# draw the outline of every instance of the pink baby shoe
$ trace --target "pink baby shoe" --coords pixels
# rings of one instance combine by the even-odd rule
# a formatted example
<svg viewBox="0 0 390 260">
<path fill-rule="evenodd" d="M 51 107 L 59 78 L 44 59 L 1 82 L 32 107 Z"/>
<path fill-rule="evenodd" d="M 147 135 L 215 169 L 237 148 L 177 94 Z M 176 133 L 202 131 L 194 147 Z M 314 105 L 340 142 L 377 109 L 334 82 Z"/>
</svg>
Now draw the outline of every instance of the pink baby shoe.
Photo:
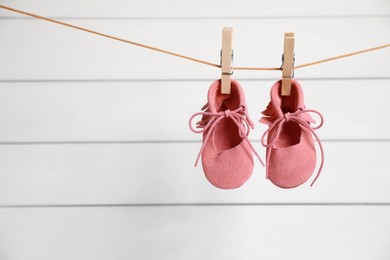
<svg viewBox="0 0 390 260">
<path fill-rule="evenodd" d="M 195 163 L 195 167 L 199 160 L 202 155 L 202 164 L 205 175 L 209 182 L 218 188 L 225 189 L 232 189 L 237 188 L 244 184 L 250 177 L 252 173 L 254 165 L 252 151 L 265 166 L 248 139 L 250 129 L 254 126 L 248 115 L 244 94 L 239 83 L 232 79 L 231 82 L 231 94 L 221 94 L 221 80 L 216 80 L 210 87 L 208 93 L 208 102 L 202 109 L 204 112 L 195 113 L 189 120 L 190 129 L 195 133 L 203 133 L 203 143 Z M 192 122 L 195 117 L 201 115 L 202 119 L 196 125 L 199 130 L 193 128 Z"/>
<path fill-rule="evenodd" d="M 321 163 L 317 175 L 310 186 L 312 186 L 319 176 L 322 169 L 324 160 L 322 144 L 318 136 L 314 131 L 322 126 L 323 122 L 323 117 L 318 111 L 305 109 L 303 92 L 300 85 L 296 80 L 292 80 L 291 85 L 291 96 L 281 96 L 281 89 L 282 81 L 280 80 L 273 85 L 271 91 L 271 100 L 265 111 L 262 112 L 264 116 L 259 121 L 270 126 L 262 136 L 261 143 L 267 148 L 266 157 L 266 177 L 277 186 L 284 188 L 294 188 L 306 182 L 312 175 L 316 167 L 317 158 L 313 136 L 317 139 L 321 152 Z M 316 123 L 308 113 L 315 113 L 320 117 L 321 121 L 318 126 L 312 128 L 311 123 Z M 267 142 L 264 141 L 267 135 Z"/>
</svg>

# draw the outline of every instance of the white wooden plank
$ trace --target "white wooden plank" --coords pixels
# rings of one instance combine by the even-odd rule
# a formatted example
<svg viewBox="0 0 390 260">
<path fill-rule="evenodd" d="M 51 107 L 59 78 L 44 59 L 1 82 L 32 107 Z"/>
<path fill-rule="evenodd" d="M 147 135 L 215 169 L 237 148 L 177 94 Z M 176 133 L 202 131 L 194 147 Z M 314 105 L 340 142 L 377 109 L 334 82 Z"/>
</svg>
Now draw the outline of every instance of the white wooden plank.
<svg viewBox="0 0 390 260">
<path fill-rule="evenodd" d="M 188 118 L 197 111 L 207 102 L 207 91 L 212 80 L 201 82 L 70 82 L 0 83 L 0 142 L 49 141 L 130 141 L 148 140 L 160 141 L 173 140 L 201 140 L 200 135 L 194 134 L 188 129 Z M 322 139 L 390 139 L 390 114 L 385 111 L 390 110 L 390 105 L 386 98 L 390 95 L 389 80 L 377 80 L 317 81 L 301 80 L 304 89 L 307 107 L 321 111 L 325 118 L 325 126 L 318 131 Z M 257 122 L 269 101 L 269 90 L 274 81 L 244 81 L 240 81 L 245 91 L 250 115 L 256 126 L 250 138 L 258 141 L 267 127 Z"/>
<path fill-rule="evenodd" d="M 390 18 L 382 18 L 320 19 L 256 19 L 242 20 L 232 19 L 210 20 L 162 20 L 157 22 L 153 20 L 75 20 L 71 22 L 92 29 L 209 61 L 219 63 L 221 27 L 226 26 L 234 27 L 234 36 L 235 66 L 277 67 L 281 65 L 280 59 L 283 48 L 283 35 L 285 31 L 294 31 L 296 36 L 295 54 L 297 64 L 313 61 L 390 42 Z M 219 69 L 154 52 L 140 48 L 49 23 L 35 20 L 0 20 L 0 48 L 4 50 L 0 64 L 0 79 L 153 79 L 179 79 L 216 78 L 221 73 Z M 390 50 L 382 50 L 376 52 L 299 70 L 294 74 L 298 77 L 388 77 L 389 73 L 385 64 L 390 58 Z M 280 77 L 280 72 L 235 71 L 235 76 L 248 78 L 269 77 Z"/>
<path fill-rule="evenodd" d="M 229 191 L 216 189 L 205 179 L 201 166 L 197 168 L 192 167 L 201 143 L 172 143 L 84 145 L 0 146 L 0 205 L 98 204 L 179 203 L 270 203 L 310 202 L 331 203 L 390 202 L 390 178 L 388 167 L 388 157 L 390 150 L 390 142 L 330 142 L 325 144 L 326 160 L 322 175 L 314 187 L 310 188 L 308 183 L 297 189 L 287 190 L 278 188 L 265 179 L 265 169 L 256 162 L 253 175 L 247 183 L 239 189 Z M 254 143 L 256 148 L 264 158 L 264 150 L 259 143 Z"/>
<path fill-rule="evenodd" d="M 390 6 L 388 1 L 384 0 L 363 0 L 358 1 L 348 0 L 341 1 L 331 0 L 320 2 L 310 2 L 302 0 L 290 1 L 285 0 L 281 1 L 267 1 L 245 0 L 239 2 L 231 0 L 217 0 L 211 1 L 201 0 L 188 2 L 188 1 L 169 0 L 163 1 L 153 0 L 137 2 L 124 1 L 120 0 L 103 1 L 83 0 L 82 2 L 71 0 L 64 2 L 54 2 L 47 0 L 20 0 L 16 2 L 9 0 L 3 0 L 2 4 L 28 11 L 32 11 L 52 16 L 79 17 L 170 17 L 224 17 L 228 16 L 237 17 L 303 16 L 335 16 L 378 15 L 390 15 Z M 0 17 L 14 17 L 11 13 L 1 11 Z"/>
<path fill-rule="evenodd" d="M 320 260 L 330 259 L 339 260 L 347 259 L 364 260 L 368 259 L 383 260 L 389 259 L 390 227 L 390 207 L 242 207 L 173 207 L 109 208 L 15 209 L 0 209 L 0 253 L 3 259 L 34 260 L 56 260 L 145 259 L 186 259 L 190 260 L 207 259 L 299 259 L 306 260 L 314 258 Z"/>
</svg>

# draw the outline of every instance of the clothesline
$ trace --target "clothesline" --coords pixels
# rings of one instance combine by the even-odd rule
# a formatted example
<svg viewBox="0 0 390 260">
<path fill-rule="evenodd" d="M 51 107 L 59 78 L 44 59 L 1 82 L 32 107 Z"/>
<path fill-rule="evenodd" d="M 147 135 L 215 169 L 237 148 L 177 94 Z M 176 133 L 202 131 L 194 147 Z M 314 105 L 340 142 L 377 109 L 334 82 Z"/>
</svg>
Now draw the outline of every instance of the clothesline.
<svg viewBox="0 0 390 260">
<path fill-rule="evenodd" d="M 207 61 L 195 58 L 177 53 L 152 46 L 121 38 L 107 34 L 95 31 L 82 27 L 63 22 L 53 19 L 39 15 L 5 6 L 0 4 L 0 8 L 24 15 L 71 28 L 79 30 L 114 40 L 122 42 L 151 50 L 173 56 L 210 66 L 212 67 L 221 68 L 221 65 Z M 310 62 L 294 66 L 294 69 L 298 69 L 315 65 L 336 60 L 345 58 L 357 55 L 382 49 L 390 47 L 390 43 L 370 48 L 344 54 L 315 61 Z M 232 70 L 269 70 L 267 71 L 276 70 L 281 70 L 281 67 L 233 67 Z"/>
</svg>

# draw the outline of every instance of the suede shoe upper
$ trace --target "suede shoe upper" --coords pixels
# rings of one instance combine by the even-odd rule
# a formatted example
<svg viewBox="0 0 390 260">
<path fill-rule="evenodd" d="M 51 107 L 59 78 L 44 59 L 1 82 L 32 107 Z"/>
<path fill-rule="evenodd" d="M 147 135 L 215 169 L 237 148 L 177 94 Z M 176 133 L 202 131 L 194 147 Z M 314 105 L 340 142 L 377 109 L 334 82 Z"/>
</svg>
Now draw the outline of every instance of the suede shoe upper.
<svg viewBox="0 0 390 260">
<path fill-rule="evenodd" d="M 313 185 L 322 170 L 323 162 L 323 150 L 322 145 L 317 135 L 314 131 L 322 126 L 323 118 L 321 114 L 314 110 L 306 110 L 304 103 L 304 98 L 302 89 L 300 85 L 296 80 L 292 80 L 291 91 L 291 96 L 281 96 L 281 81 L 276 82 L 272 87 L 271 92 L 271 100 L 265 111 L 262 112 L 264 116 L 259 121 L 270 126 L 264 134 L 262 138 L 262 144 L 267 147 L 266 160 L 266 166 L 267 178 L 276 185 L 282 188 L 294 188 L 306 182 L 312 175 L 316 167 L 317 159 L 313 136 L 317 139 L 321 150 L 321 164 L 317 175 L 311 185 Z M 321 119 L 320 123 L 316 128 L 310 125 L 315 122 L 308 113 L 316 113 Z M 267 142 L 264 140 L 267 135 Z"/>
<path fill-rule="evenodd" d="M 253 151 L 263 165 L 261 160 L 248 139 L 250 128 L 253 128 L 253 124 L 248 115 L 244 94 L 238 82 L 232 79 L 231 82 L 231 94 L 221 94 L 221 81 L 217 79 L 210 87 L 208 93 L 208 103 L 201 109 L 205 111 L 197 113 L 190 118 L 190 127 L 193 132 L 198 133 L 203 133 L 203 144 L 195 164 L 196 165 L 201 154 L 202 157 L 202 166 L 206 177 L 214 186 L 224 189 L 232 189 L 237 188 L 244 184 L 251 176 L 253 169 Z M 191 122 L 195 117 L 202 114 L 202 119 L 196 124 L 199 130 L 193 129 Z"/>
</svg>

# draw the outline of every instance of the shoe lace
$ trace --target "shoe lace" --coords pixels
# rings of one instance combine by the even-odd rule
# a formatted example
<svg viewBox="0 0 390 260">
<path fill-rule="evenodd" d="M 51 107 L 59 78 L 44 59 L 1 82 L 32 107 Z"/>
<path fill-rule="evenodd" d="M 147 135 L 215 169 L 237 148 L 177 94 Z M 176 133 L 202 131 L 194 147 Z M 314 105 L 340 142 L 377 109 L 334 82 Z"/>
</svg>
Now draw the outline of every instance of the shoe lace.
<svg viewBox="0 0 390 260">
<path fill-rule="evenodd" d="M 251 128 L 254 129 L 254 124 L 250 119 L 247 112 L 246 108 L 244 106 L 240 106 L 240 107 L 234 110 L 229 110 L 229 109 L 219 112 L 214 113 L 206 111 L 196 113 L 190 117 L 189 122 L 189 126 L 192 132 L 197 133 L 207 133 L 203 139 L 203 143 L 195 162 L 195 168 L 197 165 L 200 157 L 211 135 L 212 131 L 219 122 L 225 118 L 229 118 L 237 125 L 239 132 L 240 137 L 246 140 L 253 152 L 256 156 L 262 165 L 265 166 L 264 162 L 262 160 L 252 145 L 248 138 L 249 133 Z M 201 115 L 202 115 L 203 119 L 207 118 L 207 122 L 204 122 L 204 120 L 199 121 L 196 128 L 200 128 L 200 130 L 196 130 L 193 126 L 192 122 L 194 118 Z M 206 105 L 204 108 L 208 106 Z"/>
<path fill-rule="evenodd" d="M 324 161 L 324 153 L 322 144 L 320 139 L 314 130 L 316 130 L 322 127 L 324 119 L 320 112 L 313 110 L 300 109 L 293 113 L 287 113 L 282 117 L 273 122 L 270 126 L 264 133 L 261 140 L 262 145 L 267 148 L 272 148 L 275 142 L 278 138 L 285 123 L 289 122 L 289 121 L 297 123 L 301 126 L 309 130 L 313 135 L 316 139 L 319 145 L 321 153 L 321 163 L 316 176 L 312 183 L 311 183 L 310 187 L 312 187 L 320 175 L 323 167 Z M 318 115 L 321 120 L 318 126 L 312 127 L 309 122 L 307 122 L 304 118 L 300 117 L 301 113 L 313 113 Z M 266 164 L 269 165 L 270 156 L 272 152 L 272 149 L 267 149 Z M 268 180 L 269 174 L 269 167 L 267 167 L 266 172 L 266 177 Z M 268 145 L 266 142 L 265 137 L 268 136 Z M 271 132 L 272 133 L 269 137 L 268 134 Z"/>
</svg>

